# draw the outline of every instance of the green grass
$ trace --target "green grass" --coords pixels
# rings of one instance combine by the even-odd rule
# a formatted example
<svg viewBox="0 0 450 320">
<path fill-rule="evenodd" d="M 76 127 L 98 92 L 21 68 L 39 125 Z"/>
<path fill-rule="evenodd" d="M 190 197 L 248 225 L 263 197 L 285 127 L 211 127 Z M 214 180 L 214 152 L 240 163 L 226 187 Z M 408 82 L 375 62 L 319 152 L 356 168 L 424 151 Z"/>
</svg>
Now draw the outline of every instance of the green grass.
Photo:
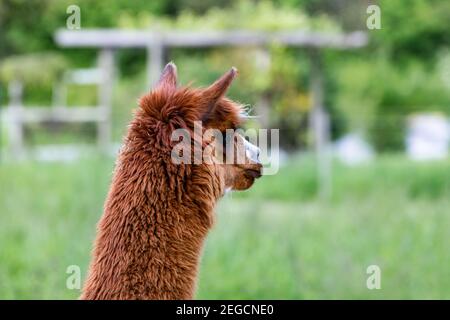
<svg viewBox="0 0 450 320">
<path fill-rule="evenodd" d="M 217 222 L 207 241 L 200 270 L 198 298 L 248 299 L 385 298 L 425 299 L 438 298 L 450 299 L 450 195 L 450 162 L 440 162 L 423 164 L 410 162 L 400 157 L 385 157 L 366 167 L 350 168 L 336 165 L 333 177 L 333 197 L 328 201 L 321 201 L 314 196 L 317 188 L 313 163 L 309 159 L 296 158 L 276 175 L 262 178 L 251 190 L 226 196 L 218 207 Z M 96 223 L 99 218 L 113 167 L 113 159 L 95 158 L 69 164 L 21 163 L 0 164 L 0 298 L 75 299 L 80 291 L 66 289 L 66 268 L 70 265 L 79 265 L 85 278 Z M 366 268 L 374 263 L 382 270 L 381 290 L 366 289 Z"/>
</svg>

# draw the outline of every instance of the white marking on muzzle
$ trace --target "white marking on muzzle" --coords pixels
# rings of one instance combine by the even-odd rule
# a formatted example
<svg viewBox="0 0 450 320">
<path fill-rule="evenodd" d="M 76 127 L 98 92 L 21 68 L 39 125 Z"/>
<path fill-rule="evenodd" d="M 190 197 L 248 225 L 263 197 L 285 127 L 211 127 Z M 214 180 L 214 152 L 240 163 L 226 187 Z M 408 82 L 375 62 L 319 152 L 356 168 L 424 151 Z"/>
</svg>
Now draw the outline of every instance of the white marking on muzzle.
<svg viewBox="0 0 450 320">
<path fill-rule="evenodd" d="M 254 162 L 259 163 L 260 163 L 259 154 L 260 154 L 260 150 L 259 148 L 248 141 L 244 139 L 244 144 L 247 158 L 248 158 Z"/>
</svg>

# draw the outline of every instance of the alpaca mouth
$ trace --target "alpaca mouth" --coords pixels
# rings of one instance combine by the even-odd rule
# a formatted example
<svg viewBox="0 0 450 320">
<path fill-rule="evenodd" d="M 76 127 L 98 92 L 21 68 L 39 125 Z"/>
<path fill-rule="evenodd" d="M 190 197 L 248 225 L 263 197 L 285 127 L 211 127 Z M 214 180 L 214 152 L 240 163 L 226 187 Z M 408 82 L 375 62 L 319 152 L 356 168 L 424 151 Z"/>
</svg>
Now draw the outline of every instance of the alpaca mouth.
<svg viewBox="0 0 450 320">
<path fill-rule="evenodd" d="M 255 179 L 259 178 L 263 175 L 262 174 L 261 170 L 249 169 L 248 169 L 244 172 L 247 172 L 245 173 Z"/>
</svg>

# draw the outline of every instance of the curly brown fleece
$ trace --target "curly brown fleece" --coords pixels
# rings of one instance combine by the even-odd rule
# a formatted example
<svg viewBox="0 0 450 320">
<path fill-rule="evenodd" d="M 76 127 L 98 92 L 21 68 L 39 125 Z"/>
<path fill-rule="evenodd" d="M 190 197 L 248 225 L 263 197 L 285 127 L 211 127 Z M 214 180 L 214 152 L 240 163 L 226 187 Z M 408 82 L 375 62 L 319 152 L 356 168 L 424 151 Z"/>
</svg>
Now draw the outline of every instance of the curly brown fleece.
<svg viewBox="0 0 450 320">
<path fill-rule="evenodd" d="M 81 299 L 190 299 L 194 297 L 199 260 L 204 240 L 214 221 L 214 206 L 227 187 L 248 188 L 254 181 L 247 175 L 238 179 L 232 172 L 238 169 L 220 165 L 173 164 L 171 160 L 171 151 L 174 143 L 170 139 L 172 131 L 180 127 L 192 131 L 194 121 L 203 120 L 204 128 L 235 128 L 240 122 L 240 106 L 223 96 L 237 73 L 234 68 L 208 88 L 195 89 L 187 87 L 177 89 L 176 68 L 171 62 L 164 70 L 159 83 L 150 93 L 141 98 L 139 107 L 136 111 L 117 161 L 110 189 L 105 204 L 103 214 L 97 228 L 97 234 L 89 273 L 82 292 Z M 243 179 L 249 180 L 239 187 Z"/>
</svg>

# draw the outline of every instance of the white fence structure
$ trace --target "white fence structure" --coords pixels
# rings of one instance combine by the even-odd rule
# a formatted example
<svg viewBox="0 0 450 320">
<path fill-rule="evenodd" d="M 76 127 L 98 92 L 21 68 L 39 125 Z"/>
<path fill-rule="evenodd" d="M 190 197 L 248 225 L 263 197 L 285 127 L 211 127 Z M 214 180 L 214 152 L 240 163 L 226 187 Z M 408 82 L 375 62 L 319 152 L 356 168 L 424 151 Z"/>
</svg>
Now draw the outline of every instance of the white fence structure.
<svg viewBox="0 0 450 320">
<path fill-rule="evenodd" d="M 11 156 L 16 159 L 23 157 L 26 152 L 24 140 L 24 129 L 27 124 L 52 122 L 65 123 L 95 123 L 97 127 L 97 143 L 99 148 L 106 152 L 109 148 L 111 132 L 111 91 L 113 75 L 113 53 L 109 50 L 100 51 L 98 69 L 91 70 L 90 80 L 85 78 L 82 80 L 83 84 L 94 84 L 98 85 L 98 100 L 99 102 L 97 106 L 82 106 L 68 107 L 64 101 L 64 86 L 70 83 L 80 83 L 80 77 L 71 73 L 67 73 L 68 77 L 57 87 L 59 87 L 54 93 L 54 105 L 50 107 L 32 106 L 24 106 L 22 99 L 23 86 L 21 82 L 17 81 L 13 81 L 9 84 L 8 91 L 9 103 L 6 109 L 6 113 L 3 117 L 7 127 Z M 97 77 L 92 77 L 95 73 Z"/>
<path fill-rule="evenodd" d="M 149 86 L 156 82 L 165 63 L 165 53 L 167 49 L 175 47 L 182 48 L 197 48 L 235 46 L 255 46 L 264 48 L 273 43 L 286 46 L 307 48 L 310 54 L 313 109 L 310 115 L 310 124 L 313 134 L 313 139 L 319 167 L 320 194 L 326 199 L 331 193 L 331 169 L 329 132 L 330 128 L 328 112 L 324 106 L 323 73 L 320 55 L 320 50 L 325 48 L 344 49 L 353 49 L 365 46 L 368 41 L 367 34 L 359 31 L 346 34 L 338 33 L 332 33 L 310 32 L 302 30 L 271 32 L 242 30 L 224 31 L 166 31 L 104 29 L 60 30 L 55 35 L 56 43 L 63 47 L 79 47 L 98 48 L 103 52 L 110 54 L 116 49 L 127 48 L 143 48 L 147 50 L 147 77 Z M 262 101 L 259 108 L 267 108 L 268 104 Z M 268 110 L 257 110 L 262 114 L 266 114 Z"/>
<path fill-rule="evenodd" d="M 313 105 L 310 115 L 310 124 L 319 167 L 320 194 L 325 198 L 331 194 L 330 128 L 329 116 L 324 104 L 323 71 L 321 63 L 321 50 L 326 48 L 335 49 L 353 49 L 365 46 L 369 40 L 364 32 L 354 32 L 346 34 L 336 33 L 306 32 L 302 30 L 271 32 L 242 30 L 224 31 L 162 31 L 106 29 L 85 29 L 81 30 L 60 30 L 55 33 L 55 41 L 60 47 L 75 48 L 99 48 L 99 68 L 101 76 L 99 86 L 99 105 L 95 107 L 85 107 L 69 108 L 59 105 L 47 109 L 28 107 L 24 108 L 21 102 L 21 84 L 12 82 L 9 90 L 10 102 L 8 108 L 10 146 L 14 155 L 19 156 L 24 150 L 23 128 L 26 123 L 51 121 L 64 122 L 95 122 L 97 126 L 97 139 L 99 148 L 107 151 L 111 144 L 111 104 L 112 86 L 114 79 L 114 53 L 117 49 L 128 48 L 143 48 L 147 50 L 147 77 L 149 86 L 156 82 L 165 63 L 165 52 L 172 47 L 184 48 L 196 48 L 238 46 L 250 46 L 263 48 L 265 53 L 269 54 L 265 48 L 274 43 L 286 46 L 306 48 L 311 60 L 311 85 Z M 262 100 L 257 113 L 268 114 L 268 102 Z"/>
</svg>

